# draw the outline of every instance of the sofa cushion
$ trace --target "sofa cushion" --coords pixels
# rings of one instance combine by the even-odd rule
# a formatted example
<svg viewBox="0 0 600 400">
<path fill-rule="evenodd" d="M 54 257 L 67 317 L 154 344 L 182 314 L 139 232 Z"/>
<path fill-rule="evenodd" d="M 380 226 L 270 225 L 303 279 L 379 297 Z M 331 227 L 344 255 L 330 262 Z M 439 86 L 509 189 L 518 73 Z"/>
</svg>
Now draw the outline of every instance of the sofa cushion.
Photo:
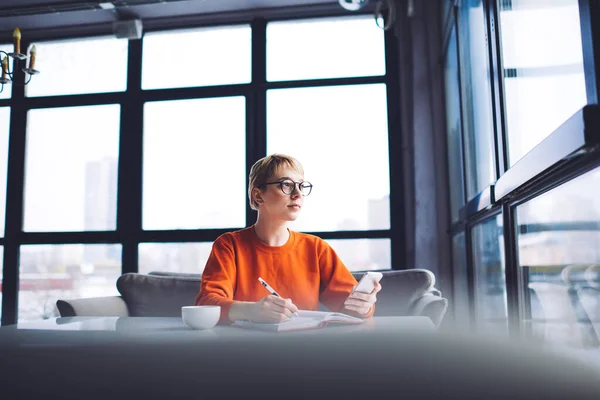
<svg viewBox="0 0 600 400">
<path fill-rule="evenodd" d="M 389 316 L 410 315 L 413 302 L 428 290 L 433 287 L 435 280 L 433 273 L 427 270 L 419 269 L 413 269 L 409 270 L 405 270 L 385 271 L 380 282 L 382 289 L 377 295 L 377 300 L 375 312 L 374 316 Z M 364 273 L 353 273 L 354 277 L 359 281 Z"/>
<path fill-rule="evenodd" d="M 59 311 L 61 317 L 88 316 L 107 316 L 124 317 L 129 316 L 126 303 L 120 296 L 108 296 L 106 297 L 99 297 L 70 300 L 57 300 L 56 305 Z"/>
<path fill-rule="evenodd" d="M 143 317 L 162 317 L 181 316 L 181 307 L 186 306 L 193 305 L 194 300 L 200 288 L 200 278 L 184 277 L 148 275 L 135 273 L 128 273 L 121 275 L 117 281 L 117 288 L 123 298 L 127 304 L 130 316 Z"/>
<path fill-rule="evenodd" d="M 383 277 L 381 281 L 382 289 L 378 294 L 375 316 L 386 316 L 411 315 L 411 307 L 414 301 L 421 296 L 428 290 L 434 286 L 435 280 L 433 273 L 427 270 L 421 269 L 383 271 Z M 186 280 L 191 280 L 196 282 L 194 297 L 199 289 L 201 274 L 177 273 L 156 271 L 149 274 L 149 275 L 156 278 L 163 278 L 168 277 Z M 353 275 L 358 282 L 364 273 L 364 272 L 354 272 Z"/>
</svg>

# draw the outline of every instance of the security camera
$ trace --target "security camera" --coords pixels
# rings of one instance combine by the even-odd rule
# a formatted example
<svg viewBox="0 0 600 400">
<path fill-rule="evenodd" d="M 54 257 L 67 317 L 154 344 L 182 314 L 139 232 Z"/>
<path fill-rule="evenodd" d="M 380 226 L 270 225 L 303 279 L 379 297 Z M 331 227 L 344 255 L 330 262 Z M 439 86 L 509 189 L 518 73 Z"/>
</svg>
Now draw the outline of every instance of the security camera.
<svg viewBox="0 0 600 400">
<path fill-rule="evenodd" d="M 356 11 L 364 7 L 368 4 L 369 0 L 338 0 L 340 5 L 345 9 L 351 11 Z"/>
</svg>

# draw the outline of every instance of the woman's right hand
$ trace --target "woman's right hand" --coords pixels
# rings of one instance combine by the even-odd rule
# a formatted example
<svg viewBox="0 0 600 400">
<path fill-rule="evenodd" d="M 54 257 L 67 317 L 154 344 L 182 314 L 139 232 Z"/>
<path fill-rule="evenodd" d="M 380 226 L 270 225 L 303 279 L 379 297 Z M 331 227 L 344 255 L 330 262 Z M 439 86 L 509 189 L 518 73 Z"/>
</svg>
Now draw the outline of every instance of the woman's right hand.
<svg viewBox="0 0 600 400">
<path fill-rule="evenodd" d="M 259 301 L 251 304 L 248 308 L 248 315 L 246 316 L 250 321 L 258 322 L 279 323 L 287 320 L 291 317 L 293 313 L 297 312 L 298 308 L 294 305 L 290 299 L 286 299 L 272 295 L 267 295 Z"/>
</svg>

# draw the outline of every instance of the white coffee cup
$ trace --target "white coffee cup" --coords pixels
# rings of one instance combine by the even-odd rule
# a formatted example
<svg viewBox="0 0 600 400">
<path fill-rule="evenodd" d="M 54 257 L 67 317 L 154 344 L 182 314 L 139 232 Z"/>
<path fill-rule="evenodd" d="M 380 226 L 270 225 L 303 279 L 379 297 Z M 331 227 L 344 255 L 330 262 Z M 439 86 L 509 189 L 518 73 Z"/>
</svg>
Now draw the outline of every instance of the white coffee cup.
<svg viewBox="0 0 600 400">
<path fill-rule="evenodd" d="M 186 325 L 193 329 L 209 329 L 215 326 L 219 320 L 221 308 L 220 306 L 212 305 L 208 305 L 204 306 L 186 306 L 182 307 L 182 318 Z"/>
</svg>

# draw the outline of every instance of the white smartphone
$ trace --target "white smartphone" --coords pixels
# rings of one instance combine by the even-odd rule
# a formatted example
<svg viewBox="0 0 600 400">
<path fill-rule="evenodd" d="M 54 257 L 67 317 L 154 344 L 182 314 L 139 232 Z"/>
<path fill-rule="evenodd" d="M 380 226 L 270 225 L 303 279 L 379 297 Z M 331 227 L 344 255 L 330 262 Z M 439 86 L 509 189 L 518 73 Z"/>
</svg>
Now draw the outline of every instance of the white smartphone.
<svg viewBox="0 0 600 400">
<path fill-rule="evenodd" d="M 378 272 L 368 272 L 363 275 L 358 284 L 353 291 L 356 291 L 364 293 L 371 293 L 374 288 L 378 282 L 382 279 L 382 273 Z"/>
</svg>

